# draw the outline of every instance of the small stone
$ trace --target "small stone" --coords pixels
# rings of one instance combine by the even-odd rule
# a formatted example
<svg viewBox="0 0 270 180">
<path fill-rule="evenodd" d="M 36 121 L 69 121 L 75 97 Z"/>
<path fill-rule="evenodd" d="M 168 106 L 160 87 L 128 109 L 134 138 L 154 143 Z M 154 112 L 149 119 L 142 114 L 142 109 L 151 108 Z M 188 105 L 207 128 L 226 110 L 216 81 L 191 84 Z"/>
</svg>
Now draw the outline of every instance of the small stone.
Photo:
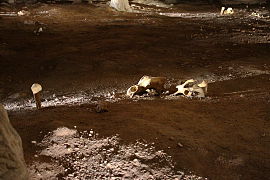
<svg viewBox="0 0 270 180">
<path fill-rule="evenodd" d="M 108 112 L 108 108 L 106 103 L 98 103 L 95 107 L 96 114 L 97 113 L 101 113 Z"/>
<path fill-rule="evenodd" d="M 38 142 L 35 141 L 31 141 L 32 144 L 36 144 Z"/>
<path fill-rule="evenodd" d="M 181 148 L 184 147 L 180 142 L 177 144 L 179 148 L 180 146 Z"/>
</svg>

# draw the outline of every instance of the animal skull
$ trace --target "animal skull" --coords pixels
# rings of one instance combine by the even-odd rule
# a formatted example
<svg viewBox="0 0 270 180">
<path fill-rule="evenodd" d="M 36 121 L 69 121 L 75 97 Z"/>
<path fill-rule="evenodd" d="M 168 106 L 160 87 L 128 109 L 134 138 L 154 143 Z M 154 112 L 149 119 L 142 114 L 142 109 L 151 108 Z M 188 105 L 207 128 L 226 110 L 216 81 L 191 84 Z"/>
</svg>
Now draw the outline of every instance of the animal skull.
<svg viewBox="0 0 270 180">
<path fill-rule="evenodd" d="M 135 95 L 138 95 L 143 93 L 143 91 L 144 93 L 146 89 L 144 87 L 136 85 L 131 86 L 129 89 L 128 89 L 126 94 L 131 98 Z"/>
<path fill-rule="evenodd" d="M 143 94 L 146 90 L 150 89 L 154 89 L 158 94 L 161 94 L 163 90 L 164 92 L 164 87 L 166 80 L 166 78 L 164 77 L 159 77 L 143 76 L 139 81 L 137 85 L 134 85 L 130 87 L 127 91 L 127 95 L 130 97 L 134 97 L 132 96 L 137 95 Z"/>
</svg>

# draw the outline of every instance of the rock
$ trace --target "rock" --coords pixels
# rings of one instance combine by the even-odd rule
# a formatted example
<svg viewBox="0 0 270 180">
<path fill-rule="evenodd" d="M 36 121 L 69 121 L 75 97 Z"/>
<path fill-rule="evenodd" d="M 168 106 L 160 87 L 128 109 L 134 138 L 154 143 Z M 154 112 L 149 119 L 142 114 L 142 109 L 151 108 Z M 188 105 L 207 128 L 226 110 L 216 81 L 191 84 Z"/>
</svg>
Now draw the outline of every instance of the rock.
<svg viewBox="0 0 270 180">
<path fill-rule="evenodd" d="M 180 142 L 176 145 L 179 145 L 177 146 L 181 148 L 184 147 Z"/>
<path fill-rule="evenodd" d="M 41 35 L 39 34 L 43 32 L 43 28 L 42 27 L 38 27 L 35 31 L 34 29 L 34 34 L 39 35 Z"/>
<path fill-rule="evenodd" d="M 20 137 L 16 131 L 12 126 L 10 123 L 7 112 L 6 111 L 2 105 L 0 105 L 0 158 L 0 179 L 3 180 L 26 180 L 28 179 L 28 175 L 23 153 L 21 138 Z"/>
<path fill-rule="evenodd" d="M 97 113 L 101 113 L 108 112 L 108 108 L 106 103 L 99 103 L 95 106 L 95 110 Z"/>
</svg>

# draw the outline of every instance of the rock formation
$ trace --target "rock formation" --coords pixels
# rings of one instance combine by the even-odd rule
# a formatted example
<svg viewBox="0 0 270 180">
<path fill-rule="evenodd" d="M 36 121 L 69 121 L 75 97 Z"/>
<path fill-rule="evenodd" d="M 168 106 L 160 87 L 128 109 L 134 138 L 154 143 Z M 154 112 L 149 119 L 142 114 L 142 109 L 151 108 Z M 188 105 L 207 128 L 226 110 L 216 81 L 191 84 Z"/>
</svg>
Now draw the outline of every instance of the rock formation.
<svg viewBox="0 0 270 180">
<path fill-rule="evenodd" d="M 26 180 L 28 179 L 28 175 L 23 153 L 21 138 L 20 137 L 16 131 L 12 126 L 9 121 L 8 115 L 6 111 L 2 105 L 0 103 L 0 179 L 3 180 Z"/>
</svg>

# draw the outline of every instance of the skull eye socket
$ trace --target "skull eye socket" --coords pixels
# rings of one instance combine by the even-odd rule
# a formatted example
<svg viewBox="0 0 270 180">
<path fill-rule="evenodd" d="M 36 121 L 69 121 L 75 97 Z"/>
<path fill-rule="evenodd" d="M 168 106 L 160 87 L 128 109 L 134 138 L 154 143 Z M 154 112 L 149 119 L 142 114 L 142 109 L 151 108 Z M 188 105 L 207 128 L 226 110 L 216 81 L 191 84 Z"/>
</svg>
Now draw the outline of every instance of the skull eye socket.
<svg viewBox="0 0 270 180">
<path fill-rule="evenodd" d="M 187 90 L 185 90 L 183 94 L 186 95 L 188 95 L 189 91 Z"/>
</svg>

